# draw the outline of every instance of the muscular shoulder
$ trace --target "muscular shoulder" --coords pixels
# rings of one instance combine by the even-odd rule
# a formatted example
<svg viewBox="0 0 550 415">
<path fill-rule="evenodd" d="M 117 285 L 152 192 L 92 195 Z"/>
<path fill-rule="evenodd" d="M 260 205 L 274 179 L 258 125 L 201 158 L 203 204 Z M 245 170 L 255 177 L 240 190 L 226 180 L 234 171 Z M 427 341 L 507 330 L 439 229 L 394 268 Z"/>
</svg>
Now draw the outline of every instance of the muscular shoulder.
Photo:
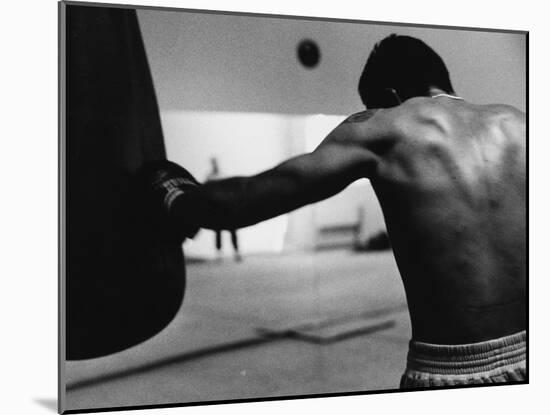
<svg viewBox="0 0 550 415">
<path fill-rule="evenodd" d="M 451 129 L 455 127 L 458 116 L 456 107 L 452 108 L 437 101 L 431 98 L 419 97 L 407 101 L 396 109 L 393 113 L 393 123 L 395 133 L 410 139 L 419 137 L 430 138 L 438 134 L 449 134 Z"/>
<path fill-rule="evenodd" d="M 467 102 L 447 99 L 417 98 L 402 105 L 393 122 L 396 133 L 400 138 L 400 145 L 396 146 L 394 159 L 400 161 L 420 158 L 425 161 L 438 159 L 445 163 L 463 167 L 473 165 L 475 160 L 481 160 L 484 164 L 493 161 L 496 166 L 504 159 L 520 159 L 525 152 L 526 139 L 525 122 L 525 115 L 513 107 L 505 105 L 475 105 Z"/>
<path fill-rule="evenodd" d="M 492 104 L 488 105 L 477 106 L 483 109 L 486 113 L 491 114 L 497 115 L 508 118 L 513 119 L 518 122 L 525 122 L 525 117 L 526 119 L 525 113 L 514 107 L 509 105 L 501 104 Z"/>
<path fill-rule="evenodd" d="M 393 119 L 393 115 L 391 111 L 386 109 L 376 109 L 372 110 L 367 110 L 353 114 L 343 121 L 325 140 L 327 144 L 331 143 L 365 149 L 377 155 L 381 155 L 389 145 L 390 146 L 394 136 L 392 123 Z"/>
<path fill-rule="evenodd" d="M 385 109 L 366 110 L 352 115 L 339 125 L 325 140 L 325 144 L 336 143 L 340 145 L 348 145 L 367 150 L 382 159 L 387 156 L 391 156 L 394 151 L 404 146 L 408 148 L 420 146 L 445 129 L 444 125 L 449 125 L 450 114 L 431 105 L 429 100 L 414 99 L 397 107 Z"/>
<path fill-rule="evenodd" d="M 483 107 L 483 114 L 485 122 L 490 126 L 501 129 L 503 133 L 513 138 L 518 138 L 520 139 L 525 138 L 526 130 L 526 118 L 525 114 L 516 108 L 506 105 L 487 105 Z"/>
<path fill-rule="evenodd" d="M 500 105 L 485 106 L 485 113 L 484 118 L 487 126 L 485 130 L 488 143 L 493 146 L 499 146 L 503 149 L 502 156 L 508 163 L 517 162 L 525 168 L 527 139 L 526 132 L 526 117 L 524 113 L 511 106 Z"/>
<path fill-rule="evenodd" d="M 484 135 L 483 130 L 490 130 L 499 129 L 506 130 L 506 134 L 521 136 L 525 128 L 525 114 L 513 107 L 506 105 L 478 105 L 462 101 L 446 99 L 436 99 L 424 97 L 409 100 L 398 108 L 393 115 L 394 119 L 392 123 L 395 133 L 410 139 L 419 138 L 430 141 L 436 138 L 455 138 L 467 135 Z"/>
</svg>

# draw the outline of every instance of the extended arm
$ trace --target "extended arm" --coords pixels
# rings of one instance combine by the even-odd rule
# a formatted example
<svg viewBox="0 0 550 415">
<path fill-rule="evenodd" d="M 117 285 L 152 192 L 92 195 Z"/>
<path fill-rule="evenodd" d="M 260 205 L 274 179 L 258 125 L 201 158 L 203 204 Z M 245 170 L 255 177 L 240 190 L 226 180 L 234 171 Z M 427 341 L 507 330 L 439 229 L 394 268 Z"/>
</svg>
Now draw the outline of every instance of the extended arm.
<svg viewBox="0 0 550 415">
<path fill-rule="evenodd" d="M 184 215 L 183 220 L 205 228 L 216 229 L 232 229 L 248 226 L 327 198 L 334 195 L 359 178 L 369 177 L 376 168 L 378 156 L 363 145 L 364 139 L 359 139 L 358 134 L 363 133 L 352 124 L 366 120 L 367 112 L 362 112 L 351 117 L 335 129 L 314 151 L 290 159 L 271 169 L 254 176 L 246 177 L 235 177 L 206 183 L 176 201 L 174 213 Z"/>
</svg>

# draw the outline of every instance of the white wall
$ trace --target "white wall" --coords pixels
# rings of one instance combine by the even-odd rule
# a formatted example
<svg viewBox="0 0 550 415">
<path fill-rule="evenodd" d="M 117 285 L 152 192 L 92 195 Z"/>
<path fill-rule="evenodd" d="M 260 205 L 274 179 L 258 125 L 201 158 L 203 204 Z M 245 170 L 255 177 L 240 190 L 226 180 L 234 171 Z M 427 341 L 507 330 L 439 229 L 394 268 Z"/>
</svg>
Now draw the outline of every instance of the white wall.
<svg viewBox="0 0 550 415">
<path fill-rule="evenodd" d="M 290 144 L 294 138 L 290 132 L 292 125 L 292 117 L 276 114 L 221 112 L 198 112 L 169 110 L 161 112 L 161 116 L 167 153 L 170 159 L 184 166 L 200 181 L 204 181 L 211 168 L 210 157 L 217 157 L 221 176 L 241 176 L 254 174 L 274 166 L 291 155 Z M 282 249 L 287 228 L 287 218 L 284 216 L 238 231 L 241 249 L 244 253 L 263 252 L 277 252 Z M 214 245 L 214 232 L 203 229 L 194 240 L 186 241 L 186 253 L 191 256 L 211 256 L 215 254 Z M 223 233 L 224 251 L 231 254 L 229 234 Z"/>
</svg>

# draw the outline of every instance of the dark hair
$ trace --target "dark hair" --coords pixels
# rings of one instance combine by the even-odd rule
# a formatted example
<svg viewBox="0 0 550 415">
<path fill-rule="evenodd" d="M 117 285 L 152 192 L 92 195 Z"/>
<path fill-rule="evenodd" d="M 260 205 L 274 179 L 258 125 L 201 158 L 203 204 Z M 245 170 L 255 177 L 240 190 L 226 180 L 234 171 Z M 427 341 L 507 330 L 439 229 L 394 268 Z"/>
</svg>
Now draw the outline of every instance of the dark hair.
<svg viewBox="0 0 550 415">
<path fill-rule="evenodd" d="M 411 37 L 392 34 L 376 44 L 369 56 L 359 81 L 358 90 L 363 103 L 368 108 L 385 108 L 395 106 L 401 101 L 417 96 L 428 96 L 430 86 L 437 87 L 448 93 L 452 93 L 453 91 L 447 68 L 439 55 L 421 40 Z M 396 92 L 399 98 L 395 97 Z"/>
</svg>

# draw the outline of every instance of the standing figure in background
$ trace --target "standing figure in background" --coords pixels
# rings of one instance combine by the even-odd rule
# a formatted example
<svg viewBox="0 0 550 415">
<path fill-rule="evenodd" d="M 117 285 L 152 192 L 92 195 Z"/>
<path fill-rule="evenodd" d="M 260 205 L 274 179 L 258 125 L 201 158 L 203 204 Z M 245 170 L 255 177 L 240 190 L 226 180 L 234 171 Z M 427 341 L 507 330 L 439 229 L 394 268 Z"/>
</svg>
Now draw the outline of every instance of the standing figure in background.
<svg viewBox="0 0 550 415">
<path fill-rule="evenodd" d="M 220 179 L 221 177 L 219 165 L 216 157 L 211 157 L 211 169 L 209 173 L 206 178 L 206 182 L 214 181 Z M 235 229 L 228 229 L 231 236 L 231 240 L 234 252 L 235 261 L 242 262 L 242 257 L 239 251 L 237 233 Z M 222 256 L 222 231 L 222 229 L 215 230 L 215 244 L 219 260 Z"/>
</svg>

